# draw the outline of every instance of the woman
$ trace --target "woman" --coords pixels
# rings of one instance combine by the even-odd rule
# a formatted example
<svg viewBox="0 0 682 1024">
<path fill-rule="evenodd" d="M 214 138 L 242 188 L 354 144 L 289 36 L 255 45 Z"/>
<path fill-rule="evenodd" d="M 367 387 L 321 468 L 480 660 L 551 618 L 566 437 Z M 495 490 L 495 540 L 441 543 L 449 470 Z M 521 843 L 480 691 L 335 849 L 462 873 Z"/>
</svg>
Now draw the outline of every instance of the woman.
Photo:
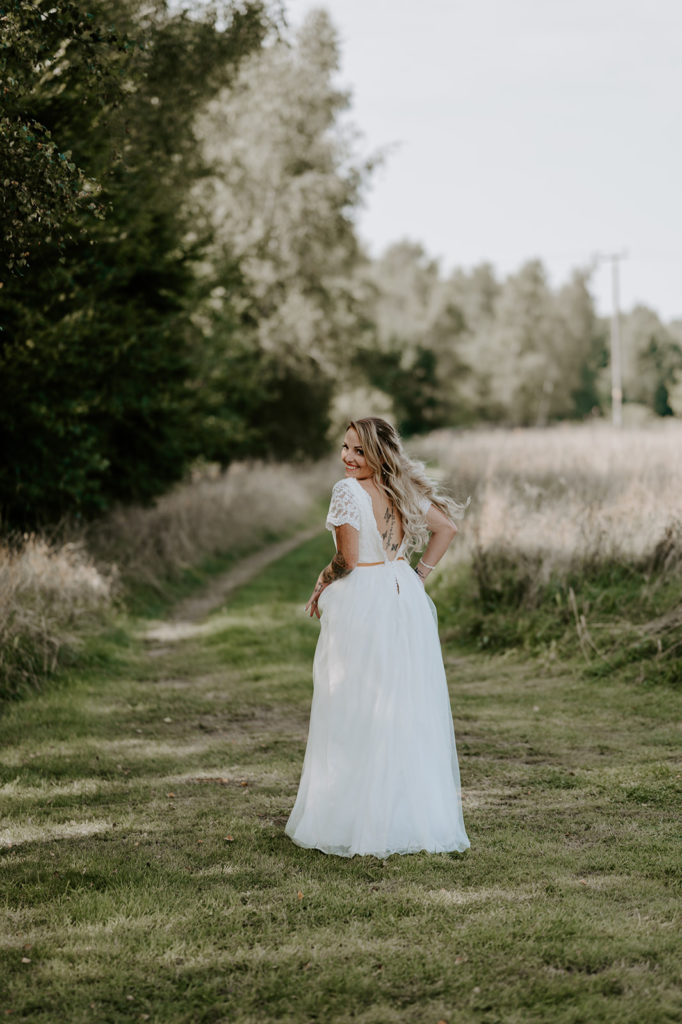
<svg viewBox="0 0 682 1024">
<path fill-rule="evenodd" d="M 296 844 L 343 856 L 368 853 L 383 858 L 393 853 L 463 851 L 469 844 L 462 818 L 458 766 L 453 725 L 433 603 L 424 592 L 424 581 L 444 554 L 457 530 L 451 519 L 461 515 L 461 506 L 436 492 L 420 465 L 407 458 L 395 429 L 383 419 L 371 417 L 350 422 L 341 447 L 346 476 L 334 485 L 326 526 L 334 533 L 336 555 L 321 573 L 305 609 L 322 620 L 314 662 L 314 688 L 307 746 L 297 798 L 285 830 Z M 407 562 L 407 552 L 428 543 L 415 571 Z"/>
</svg>

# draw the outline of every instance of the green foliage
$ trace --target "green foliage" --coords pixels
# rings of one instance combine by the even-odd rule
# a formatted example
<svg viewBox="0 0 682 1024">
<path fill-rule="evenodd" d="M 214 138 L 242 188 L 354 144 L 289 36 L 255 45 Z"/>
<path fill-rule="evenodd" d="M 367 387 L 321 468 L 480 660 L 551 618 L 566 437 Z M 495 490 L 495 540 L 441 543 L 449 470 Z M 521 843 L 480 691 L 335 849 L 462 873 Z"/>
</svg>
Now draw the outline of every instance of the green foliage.
<svg viewBox="0 0 682 1024">
<path fill-rule="evenodd" d="M 640 403 L 649 407 L 659 416 L 667 416 L 673 413 L 669 398 L 677 380 L 682 374 L 682 341 L 672 329 L 663 324 L 657 314 L 649 308 L 639 305 L 623 317 L 622 328 L 623 370 L 623 386 L 625 400 Z"/>
<path fill-rule="evenodd" d="M 99 245 L 97 276 L 73 275 L 45 270 L 45 276 L 58 290 L 33 311 L 29 306 L 28 284 L 12 288 L 14 318 L 8 318 L 7 339 L 2 342 L 3 389 L 5 393 L 0 422 L 12 455 L 0 472 L 0 488 L 7 518 L 23 524 L 39 519 L 51 520 L 72 509 L 87 515 L 105 509 L 115 498 L 145 500 L 177 477 L 192 451 L 185 433 L 188 417 L 185 380 L 191 366 L 185 343 L 175 335 L 173 322 L 183 313 L 178 289 L 188 283 L 178 260 L 152 268 L 118 262 L 114 246 Z M 92 262 L 88 253 L 74 254 L 74 261 Z M 33 269 L 33 275 L 44 268 L 42 257 Z M 175 277 L 178 292 L 170 287 Z"/>
<path fill-rule="evenodd" d="M 531 261 L 505 281 L 496 305 L 494 325 L 482 343 L 485 364 L 493 406 L 502 409 L 504 418 L 515 424 L 543 425 L 550 420 L 574 416 L 576 412 L 574 395 L 584 383 L 584 369 L 592 351 L 595 316 L 585 274 L 575 273 L 571 282 L 554 294 L 547 283 L 544 269 L 538 261 Z"/>
<path fill-rule="evenodd" d="M 579 368 L 576 385 L 571 393 L 575 417 L 583 420 L 590 415 L 598 414 L 606 408 L 606 396 L 608 392 L 603 383 L 609 363 L 609 352 L 606 328 L 600 330 L 598 321 L 591 335 L 584 362 Z"/>
<path fill-rule="evenodd" d="M 66 137 L 62 135 L 59 113 L 67 105 L 78 118 L 84 135 L 99 121 L 103 128 L 110 128 L 113 113 L 123 97 L 123 79 L 130 40 L 111 23 L 103 3 L 95 1 L 87 12 L 74 0 L 57 2 L 12 0 L 3 6 L 0 45 L 0 75 L 3 85 L 3 101 L 0 125 L 0 197 L 3 219 L 2 266 L 13 275 L 22 275 L 34 257 L 36 249 L 50 239 L 60 251 L 67 242 L 85 230 L 94 217 L 103 217 L 106 207 L 100 196 L 101 186 L 72 152 Z"/>
<path fill-rule="evenodd" d="M 87 46 L 81 24 L 67 18 L 70 6 L 54 8 L 61 17 L 45 39 L 42 18 L 24 23 L 24 33 L 35 35 L 30 53 L 65 53 L 64 57 L 45 59 L 46 73 L 16 75 L 16 108 L 51 132 L 87 179 L 96 183 L 105 220 L 96 220 L 74 202 L 55 206 L 52 216 L 60 230 L 44 234 L 27 271 L 6 283 L 0 351 L 2 390 L 0 433 L 11 456 L 0 472 L 0 501 L 5 520 L 21 526 L 53 520 L 66 512 L 90 516 L 121 500 L 148 501 L 182 475 L 201 444 L 200 410 L 191 383 L 195 374 L 197 334 L 191 315 L 201 295 L 195 268 L 210 233 L 190 200 L 192 185 L 205 169 L 192 128 L 200 105 L 232 79 L 238 61 L 262 40 L 265 29 L 261 5 L 223 8 L 223 27 L 217 28 L 218 12 L 209 10 L 203 19 L 168 13 L 164 2 L 142 9 L 133 1 L 117 4 L 102 0 L 87 11 Z M 87 60 L 96 41 L 95 69 Z"/>
<path fill-rule="evenodd" d="M 358 165 L 337 122 L 349 99 L 332 84 L 339 57 L 334 31 L 324 13 L 309 17 L 292 47 L 279 38 L 262 47 L 268 25 L 260 4 L 208 6 L 201 13 L 171 12 L 164 2 L 97 0 L 81 15 L 68 1 L 48 16 L 14 13 L 15 37 L 27 36 L 13 79 L 16 111 L 58 139 L 81 191 L 67 202 L 56 202 L 54 188 L 34 189 L 40 165 L 16 178 L 23 196 L 33 191 L 42 208 L 35 222 L 14 202 L 23 245 L 34 230 L 37 242 L 5 287 L 0 352 L 1 385 L 0 432 L 13 457 L 0 469 L 0 503 L 4 520 L 22 527 L 72 514 L 92 517 L 119 501 L 147 502 L 179 478 L 196 455 L 226 464 L 241 457 L 315 457 L 325 449 L 333 382 L 364 328 L 363 294 L 354 274 L 361 257 L 351 217 L 367 168 Z"/>
<path fill-rule="evenodd" d="M 330 407 L 333 391 L 333 380 L 319 373 L 319 366 L 313 357 L 299 356 L 295 367 L 284 365 L 271 353 L 264 353 L 254 339 L 254 330 L 225 331 L 226 318 L 224 313 L 200 350 L 201 369 L 196 379 L 198 423 L 197 427 L 202 457 L 224 465 L 234 460 L 249 458 L 274 458 L 284 460 L 309 460 L 326 454 Z"/>
<path fill-rule="evenodd" d="M 359 396 L 394 416 L 405 434 L 485 420 L 517 425 L 583 417 L 609 408 L 607 325 L 596 318 L 585 271 L 553 291 L 538 260 L 499 281 L 489 263 L 445 276 L 420 245 L 401 241 L 372 263 L 362 251 L 353 220 L 373 163 L 359 158 L 345 119 L 350 96 L 338 87 L 339 47 L 335 29 L 324 11 L 311 12 L 294 38 L 278 32 L 260 0 L 180 8 L 163 0 L 39 0 L 29 3 L 7 0 L 0 11 L 3 108 L 0 117 L 0 200 L 7 229 L 0 258 L 0 442 L 11 455 L 0 468 L 0 513 L 5 523 L 24 529 L 70 516 L 94 517 L 119 501 L 149 502 L 185 473 L 196 456 L 228 465 L 235 457 L 311 457 L 323 453 L 330 417 Z M 682 390 L 682 333 L 640 307 L 623 321 L 625 397 L 658 415 L 679 414 Z"/>
<path fill-rule="evenodd" d="M 451 422 L 450 415 L 452 411 L 442 395 L 437 376 L 438 360 L 433 350 L 424 346 L 417 346 L 407 361 L 396 343 L 395 348 L 385 351 L 366 348 L 357 354 L 357 364 L 372 385 L 385 390 L 391 397 L 399 431 L 407 436 L 423 433 Z"/>
<path fill-rule="evenodd" d="M 487 263 L 468 272 L 457 271 L 445 280 L 420 246 L 405 242 L 390 247 L 371 269 L 376 337 L 362 352 L 362 361 L 371 382 L 392 396 L 397 419 L 406 432 L 415 433 L 442 426 L 467 424 L 477 420 L 501 421 L 511 424 L 543 424 L 551 420 L 584 416 L 600 406 L 599 371 L 604 364 L 604 333 L 597 322 L 586 273 L 577 270 L 569 282 L 554 292 L 548 284 L 542 263 L 533 260 L 500 283 Z"/>
<path fill-rule="evenodd" d="M 682 682 L 682 657 L 679 640 L 682 617 L 679 582 L 669 564 L 670 554 L 678 550 L 680 535 L 669 534 L 646 561 L 636 567 L 597 557 L 543 580 L 541 554 L 533 557 L 512 550 L 475 548 L 472 564 L 462 565 L 439 587 L 439 599 L 446 603 L 451 638 L 476 650 L 502 651 L 514 647 L 536 655 L 550 653 L 551 657 L 582 657 L 587 676 L 608 676 L 617 671 L 625 678 L 680 686 Z"/>
<path fill-rule="evenodd" d="M 453 296 L 441 281 L 437 263 L 429 259 L 421 246 L 402 241 L 392 246 L 369 269 L 368 275 L 373 292 L 372 308 L 376 334 L 358 353 L 357 363 L 373 386 L 383 389 L 391 396 L 399 428 L 406 434 L 417 434 L 442 426 L 467 422 L 471 417 L 472 402 L 471 397 L 472 371 L 463 350 L 466 338 L 467 322 L 458 296 Z"/>
<path fill-rule="evenodd" d="M 197 201 L 211 221 L 213 238 L 207 257 L 214 284 L 206 309 L 205 342 L 211 349 L 214 408 L 222 404 L 231 424 L 221 443 L 220 430 L 214 432 L 213 456 L 223 462 L 234 456 L 233 437 L 242 453 L 246 444 L 249 454 L 317 454 L 324 450 L 330 400 L 339 373 L 346 370 L 367 326 L 363 290 L 355 272 L 362 260 L 352 219 L 369 166 L 358 161 L 339 119 L 350 101 L 333 81 L 340 62 L 336 33 L 324 11 L 310 13 L 292 42 L 281 39 L 255 53 L 245 62 L 235 83 L 206 104 L 198 129 L 211 170 L 196 190 Z"/>
</svg>

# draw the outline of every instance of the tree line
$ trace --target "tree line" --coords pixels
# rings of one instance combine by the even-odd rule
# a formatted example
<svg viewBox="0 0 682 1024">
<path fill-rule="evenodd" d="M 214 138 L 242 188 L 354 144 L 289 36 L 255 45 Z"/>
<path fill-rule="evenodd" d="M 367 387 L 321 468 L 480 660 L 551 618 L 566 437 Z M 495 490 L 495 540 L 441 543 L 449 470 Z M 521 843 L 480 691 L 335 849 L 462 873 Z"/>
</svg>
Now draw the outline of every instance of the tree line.
<svg viewBox="0 0 682 1024">
<path fill-rule="evenodd" d="M 551 289 L 542 265 L 534 260 L 503 280 L 487 265 L 445 276 L 419 245 L 401 241 L 373 261 L 358 240 L 354 219 L 374 163 L 359 156 L 346 117 L 351 98 L 335 84 L 340 54 L 335 29 L 324 11 L 312 12 L 295 35 L 289 32 L 279 11 L 259 2 L 217 3 L 186 11 L 161 0 L 17 0 L 0 4 L 0 70 L 4 89 L 0 121 L 0 189 L 4 230 L 0 270 L 0 437 L 6 456 L 0 467 L 0 509 L 4 524 L 23 528 L 69 516 L 95 516 L 119 501 L 147 502 L 181 477 L 198 458 L 226 465 L 236 459 L 317 457 L 328 448 L 330 426 L 344 410 L 390 410 L 405 433 L 482 421 L 532 425 L 608 411 L 608 334 L 589 293 L 589 273 L 578 270 L 562 288 Z M 661 414 L 682 413 L 682 333 L 679 323 L 665 326 L 651 309 L 637 308 L 625 317 L 625 397 Z"/>
<path fill-rule="evenodd" d="M 539 260 L 529 260 L 517 271 L 501 279 L 489 263 L 445 275 L 419 244 L 405 242 L 394 245 L 369 267 L 376 297 L 372 312 L 375 332 L 363 358 L 373 383 L 380 388 L 390 382 L 395 408 L 406 432 L 420 432 L 432 427 L 487 422 L 527 426 L 541 425 L 560 420 L 610 414 L 611 387 L 609 321 L 597 315 L 590 287 L 591 268 L 575 269 L 568 281 L 556 289 L 550 286 L 545 268 Z M 621 317 L 623 387 L 625 401 L 643 406 L 659 416 L 682 414 L 682 320 L 665 325 L 654 311 L 639 305 Z"/>
</svg>

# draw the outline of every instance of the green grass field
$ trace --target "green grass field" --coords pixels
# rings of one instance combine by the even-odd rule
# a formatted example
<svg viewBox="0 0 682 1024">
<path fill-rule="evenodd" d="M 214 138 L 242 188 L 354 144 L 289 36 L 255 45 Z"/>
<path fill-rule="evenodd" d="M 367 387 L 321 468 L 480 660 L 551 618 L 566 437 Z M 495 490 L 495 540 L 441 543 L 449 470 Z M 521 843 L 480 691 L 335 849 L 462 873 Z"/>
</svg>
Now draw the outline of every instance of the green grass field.
<svg viewBox="0 0 682 1024">
<path fill-rule="evenodd" d="M 282 833 L 300 777 L 312 687 L 311 664 L 318 628 L 303 614 L 303 603 L 330 550 L 329 535 L 315 539 L 265 571 L 208 620 L 211 628 L 197 636 L 148 649 L 131 635 L 142 623 L 128 622 L 94 646 L 87 671 L 62 677 L 46 691 L 6 707 L 0 725 L 2 753 L 2 915 L 1 1014 L 10 1020 L 50 1022 L 255 1022 L 401 1024 L 526 1022 L 649 1024 L 678 1021 L 682 997 L 679 968 L 679 693 L 608 678 L 586 680 L 573 664 L 445 648 L 471 848 L 466 854 L 340 859 L 297 848 Z"/>
</svg>

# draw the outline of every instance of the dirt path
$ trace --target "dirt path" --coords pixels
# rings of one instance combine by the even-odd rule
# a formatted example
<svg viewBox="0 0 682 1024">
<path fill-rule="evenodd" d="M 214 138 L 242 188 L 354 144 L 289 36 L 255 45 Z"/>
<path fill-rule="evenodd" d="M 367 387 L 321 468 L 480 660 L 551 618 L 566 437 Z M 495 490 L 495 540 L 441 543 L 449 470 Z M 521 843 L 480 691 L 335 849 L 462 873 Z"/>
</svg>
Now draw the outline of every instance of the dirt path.
<svg viewBox="0 0 682 1024">
<path fill-rule="evenodd" d="M 211 628 L 201 621 L 220 605 L 240 587 L 247 583 L 266 567 L 297 548 L 320 532 L 317 526 L 299 532 L 289 538 L 272 544 L 243 559 L 230 569 L 215 578 L 197 594 L 178 603 L 165 621 L 154 622 L 142 635 L 150 644 L 168 643 L 202 634 Z M 163 654 L 163 648 L 151 648 L 150 654 Z"/>
</svg>

